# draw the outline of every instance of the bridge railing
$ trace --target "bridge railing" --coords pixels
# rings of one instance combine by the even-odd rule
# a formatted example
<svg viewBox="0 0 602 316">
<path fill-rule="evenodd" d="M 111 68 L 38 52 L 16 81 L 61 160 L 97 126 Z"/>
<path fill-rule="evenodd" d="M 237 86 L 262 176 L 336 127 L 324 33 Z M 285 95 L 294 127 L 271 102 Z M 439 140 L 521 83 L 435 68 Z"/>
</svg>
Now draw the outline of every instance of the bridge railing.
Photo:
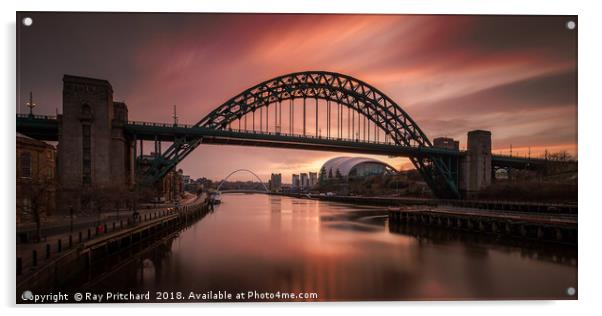
<svg viewBox="0 0 602 316">
<path fill-rule="evenodd" d="M 545 156 L 541 155 L 541 156 L 534 155 L 530 156 L 527 154 L 523 154 L 517 153 L 513 154 L 503 153 L 499 152 L 499 153 L 492 152 L 492 155 L 498 157 L 510 158 L 525 159 L 541 160 L 545 160 Z"/>
<path fill-rule="evenodd" d="M 254 134 L 259 135 L 263 135 L 280 136 L 302 138 L 313 139 L 330 140 L 334 140 L 350 142 L 358 142 L 375 144 L 392 145 L 396 144 L 392 141 L 383 141 L 369 140 L 361 138 L 335 137 L 331 137 L 319 135 L 303 134 L 296 133 L 278 132 L 263 131 L 240 129 L 235 129 L 229 128 L 224 131 Z M 412 147 L 418 147 L 417 145 Z"/>
<path fill-rule="evenodd" d="M 227 128 L 222 130 L 225 131 L 258 135 L 281 136 L 311 139 L 330 140 L 334 140 L 352 142 L 357 142 L 373 144 L 392 145 L 396 144 L 392 141 L 371 140 L 363 138 L 333 137 L 318 135 L 305 134 L 281 132 L 255 130 L 241 129 Z M 128 125 L 170 128 L 201 128 L 198 126 L 187 124 L 178 124 L 162 123 L 138 121 L 128 121 Z M 421 146 L 413 145 L 411 147 L 417 148 Z"/>
<path fill-rule="evenodd" d="M 128 121 L 128 125 L 145 126 L 159 127 L 172 128 L 176 127 L 181 128 L 192 128 L 197 126 L 186 124 L 175 124 L 151 122 L 139 121 Z"/>
<path fill-rule="evenodd" d="M 41 119 L 46 120 L 57 119 L 57 117 L 56 116 L 42 115 L 36 115 L 24 114 L 20 113 L 22 114 L 17 114 L 17 118 L 21 118 L 36 119 Z"/>
<path fill-rule="evenodd" d="M 555 159 L 554 155 L 547 155 L 543 153 L 532 155 L 530 153 L 522 151 L 514 152 L 506 150 L 505 149 L 503 153 L 500 149 L 496 151 L 498 152 L 492 151 L 492 155 L 498 158 L 502 158 L 522 160 L 528 160 L 542 162 L 546 161 L 549 162 L 563 162 L 574 163 L 578 161 L 570 156 L 569 159 Z"/>
<path fill-rule="evenodd" d="M 547 162 L 552 163 L 575 163 L 578 161 L 573 159 L 564 161 L 562 160 L 558 160 L 547 158 L 544 156 L 539 157 L 535 156 L 522 156 L 518 155 L 502 154 L 492 153 L 492 157 L 499 159 L 513 160 L 518 161 L 525 162 L 523 161 L 541 163 Z"/>
<path fill-rule="evenodd" d="M 258 135 L 281 136 L 310 139 L 331 140 L 382 145 L 395 145 L 393 141 L 368 140 L 364 138 L 332 137 L 317 135 L 303 134 L 280 132 L 276 132 L 256 130 L 238 129 L 228 128 L 223 131 L 253 134 Z M 198 126 L 187 124 L 180 124 L 139 121 L 128 121 L 128 125 L 170 128 L 198 128 Z M 534 157 L 497 153 L 492 153 L 492 156 L 499 159 L 508 159 L 520 161 L 545 162 L 561 162 L 555 160 L 547 159 L 544 157 Z M 56 120 L 58 116 L 44 115 L 34 115 L 19 113 L 16 118 L 46 120 Z M 410 147 L 418 148 L 421 146 L 412 145 Z M 576 163 L 576 160 L 569 160 L 568 162 Z M 447 150 L 444 148 L 439 148 L 443 151 Z"/>
<path fill-rule="evenodd" d="M 394 145 L 399 145 L 389 139 L 388 141 L 372 140 L 364 138 L 332 137 L 317 135 L 272 131 L 254 130 L 231 128 L 229 127 L 224 129 L 218 129 L 218 131 L 265 136 L 281 136 L 300 139 L 311 140 L 313 139 L 318 140 L 339 141 L 343 142 L 391 146 Z M 202 129 L 210 129 L 202 127 L 188 124 L 161 123 L 138 121 L 129 121 L 127 125 L 150 127 L 156 127 L 172 129 L 178 128 L 193 129 L 197 128 Z M 463 152 L 450 149 L 435 147 L 429 147 L 429 149 L 437 152 L 440 154 L 447 154 L 452 153 L 457 154 Z M 415 144 L 408 146 L 403 146 L 419 149 L 424 147 Z"/>
</svg>

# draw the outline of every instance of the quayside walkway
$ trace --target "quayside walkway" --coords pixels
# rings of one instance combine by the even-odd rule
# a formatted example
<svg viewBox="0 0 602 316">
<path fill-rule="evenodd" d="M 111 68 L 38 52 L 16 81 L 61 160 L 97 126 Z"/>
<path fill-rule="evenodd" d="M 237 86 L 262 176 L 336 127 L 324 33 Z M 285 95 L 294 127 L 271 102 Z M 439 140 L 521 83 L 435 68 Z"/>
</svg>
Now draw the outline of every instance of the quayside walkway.
<svg viewBox="0 0 602 316">
<path fill-rule="evenodd" d="M 18 284 L 22 281 L 46 269 L 48 265 L 55 263 L 74 252 L 82 253 L 98 244 L 103 245 L 109 241 L 124 235 L 130 235 L 138 231 L 148 229 L 206 206 L 208 200 L 205 194 L 186 199 L 182 205 L 177 208 L 169 206 L 141 211 L 138 219 L 134 220 L 132 216 L 106 220 L 99 226 L 97 221 L 91 225 L 73 232 L 60 233 L 47 236 L 43 241 L 34 243 L 22 243 L 17 245 L 17 259 L 16 263 Z"/>
</svg>

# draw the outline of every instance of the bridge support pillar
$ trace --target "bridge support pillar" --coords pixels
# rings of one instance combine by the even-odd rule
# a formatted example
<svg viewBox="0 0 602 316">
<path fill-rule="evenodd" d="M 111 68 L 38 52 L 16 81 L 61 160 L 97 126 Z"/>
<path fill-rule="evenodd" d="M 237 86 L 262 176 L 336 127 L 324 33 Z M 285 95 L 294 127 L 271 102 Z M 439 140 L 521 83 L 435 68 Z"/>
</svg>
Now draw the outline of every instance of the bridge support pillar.
<svg viewBox="0 0 602 316">
<path fill-rule="evenodd" d="M 126 138 L 123 127 L 127 121 L 127 106 L 123 103 L 113 101 L 113 91 L 110 83 L 105 80 L 65 75 L 63 79 L 63 113 L 60 118 L 58 156 L 58 179 L 61 190 L 58 201 L 59 208 L 64 211 L 72 207 L 78 210 L 92 207 L 94 203 L 94 195 L 102 194 L 99 190 L 114 190 L 119 193 L 133 183 L 133 159 L 134 155 L 132 143 Z"/>
<path fill-rule="evenodd" d="M 472 198 L 481 190 L 485 188 L 491 184 L 492 178 L 491 149 L 491 131 L 475 130 L 468 133 L 467 149 L 467 153 L 463 158 L 461 163 L 462 169 L 460 180 L 460 188 L 465 198 Z"/>
</svg>

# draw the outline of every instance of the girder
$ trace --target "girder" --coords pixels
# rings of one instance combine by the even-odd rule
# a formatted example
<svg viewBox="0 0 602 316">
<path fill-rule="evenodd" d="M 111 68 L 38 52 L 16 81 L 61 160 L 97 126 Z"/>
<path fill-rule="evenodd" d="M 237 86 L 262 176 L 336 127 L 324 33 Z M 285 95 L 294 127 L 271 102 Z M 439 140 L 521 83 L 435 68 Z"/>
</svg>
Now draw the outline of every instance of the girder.
<svg viewBox="0 0 602 316">
<path fill-rule="evenodd" d="M 402 146 L 432 147 L 432 143 L 409 115 L 391 99 L 379 90 L 358 79 L 338 73 L 321 71 L 308 71 L 283 75 L 258 84 L 233 97 L 218 107 L 198 122 L 195 126 L 216 129 L 226 129 L 231 122 L 241 119 L 247 114 L 272 104 L 292 99 L 305 99 L 309 98 L 334 102 L 348 108 L 371 121 L 384 131 L 395 144 Z M 439 157 L 435 155 L 426 156 L 410 156 L 411 161 L 437 196 L 448 198 L 459 198 L 457 176 L 453 176 L 449 166 Z M 157 181 L 190 153 L 202 142 L 201 138 L 187 140 L 183 142 L 174 142 L 161 158 L 155 160 L 145 177 L 145 182 L 150 183 Z"/>
<path fill-rule="evenodd" d="M 197 125 L 193 126 L 143 122 L 129 122 L 124 125 L 126 134 L 135 140 L 160 141 L 171 141 L 174 145 L 169 148 L 156 160 L 159 167 L 173 166 L 199 145 L 201 141 L 211 144 L 222 144 L 269 147 L 361 153 L 409 157 L 415 165 L 419 165 L 418 171 L 424 176 L 425 180 L 434 191 L 445 190 L 445 179 L 437 178 L 435 173 L 431 172 L 433 157 L 445 163 L 446 177 L 457 181 L 458 173 L 458 161 L 466 153 L 462 152 L 429 146 L 410 146 L 371 142 L 359 142 L 349 139 L 337 139 L 279 133 L 255 132 L 251 133 L 224 129 L 208 128 Z M 17 131 L 28 136 L 43 140 L 57 141 L 61 122 L 58 118 L 49 116 L 34 116 L 18 114 L 16 123 Z M 496 168 L 539 169 L 558 163 L 568 163 L 538 158 L 532 158 L 512 156 L 492 155 L 492 165 Z"/>
</svg>

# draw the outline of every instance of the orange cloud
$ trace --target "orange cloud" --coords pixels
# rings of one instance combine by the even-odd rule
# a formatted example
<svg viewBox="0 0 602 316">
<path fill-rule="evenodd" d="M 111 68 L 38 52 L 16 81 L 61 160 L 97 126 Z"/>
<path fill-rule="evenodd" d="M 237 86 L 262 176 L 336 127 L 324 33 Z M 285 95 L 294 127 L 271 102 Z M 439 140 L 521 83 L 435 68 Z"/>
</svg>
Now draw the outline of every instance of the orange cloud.
<svg viewBox="0 0 602 316">
<path fill-rule="evenodd" d="M 31 89 L 37 97 L 39 113 L 53 114 L 62 101 L 60 77 L 65 73 L 108 79 L 113 85 L 116 98 L 128 103 L 130 120 L 171 121 L 172 106 L 177 105 L 181 123 L 194 123 L 231 97 L 260 82 L 285 73 L 303 70 L 329 70 L 352 75 L 379 88 L 404 108 L 430 138 L 445 135 L 464 140 L 467 131 L 478 128 L 492 130 L 495 150 L 503 150 L 512 144 L 515 151 L 531 147 L 533 154 L 546 150 L 568 150 L 575 155 L 577 148 L 575 80 L 571 75 L 576 73 L 576 32 L 565 30 L 565 16 L 485 16 L 238 14 L 136 14 L 132 15 L 102 14 L 46 13 L 34 16 L 45 28 L 35 28 L 20 37 L 19 93 L 22 104 Z M 339 154 L 272 149 L 246 148 L 243 156 L 240 149 L 226 146 L 201 146 L 179 165 L 194 177 L 206 176 L 217 180 L 243 164 L 265 177 L 271 172 L 315 171 L 322 162 Z M 407 160 L 379 157 L 396 167 L 407 164 Z M 322 108 L 319 121 L 324 122 L 325 116 Z M 311 115 L 308 124 L 315 124 Z"/>
</svg>

